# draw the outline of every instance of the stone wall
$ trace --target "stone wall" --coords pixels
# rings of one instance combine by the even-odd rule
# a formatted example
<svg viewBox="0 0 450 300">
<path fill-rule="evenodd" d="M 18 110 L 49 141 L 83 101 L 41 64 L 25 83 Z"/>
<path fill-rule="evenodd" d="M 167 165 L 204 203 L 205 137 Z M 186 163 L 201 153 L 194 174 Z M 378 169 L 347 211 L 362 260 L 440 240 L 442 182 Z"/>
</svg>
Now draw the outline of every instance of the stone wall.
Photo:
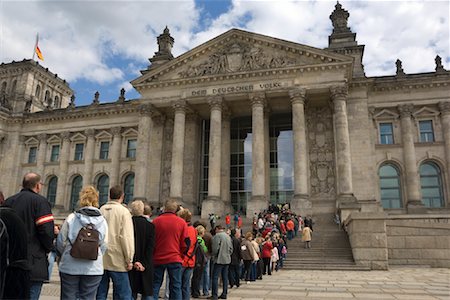
<svg viewBox="0 0 450 300">
<path fill-rule="evenodd" d="M 386 220 L 388 257 L 390 265 L 425 265 L 433 267 L 450 267 L 450 215 L 403 215 L 401 216 L 391 216 Z"/>
</svg>

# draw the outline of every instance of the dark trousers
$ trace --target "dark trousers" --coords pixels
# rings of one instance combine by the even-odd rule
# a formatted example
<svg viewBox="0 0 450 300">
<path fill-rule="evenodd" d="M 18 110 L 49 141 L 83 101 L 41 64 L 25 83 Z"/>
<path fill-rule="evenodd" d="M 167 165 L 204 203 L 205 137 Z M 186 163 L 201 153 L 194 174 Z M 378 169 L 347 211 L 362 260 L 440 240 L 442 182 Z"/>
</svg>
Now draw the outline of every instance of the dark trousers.
<svg viewBox="0 0 450 300">
<path fill-rule="evenodd" d="M 241 278 L 247 280 L 245 281 L 250 281 L 251 277 L 251 271 L 252 261 L 250 260 L 244 260 L 244 271 Z M 245 274 L 245 278 L 244 276 Z"/>
<path fill-rule="evenodd" d="M 263 258 L 264 267 L 263 271 L 263 275 L 267 274 L 266 273 L 266 271 L 268 275 L 271 275 L 271 262 L 270 264 L 271 259 L 270 257 L 268 258 Z"/>
<path fill-rule="evenodd" d="M 227 297 L 228 283 L 228 266 L 230 265 L 220 264 L 214 264 L 213 270 L 212 285 L 212 295 L 213 299 L 218 299 L 218 292 L 219 274 L 222 278 L 223 284 L 223 290 L 221 296 Z"/>
<path fill-rule="evenodd" d="M 199 297 L 200 295 L 200 284 L 204 269 L 204 267 L 200 267 L 196 266 L 193 271 L 193 273 L 191 283 L 191 287 L 192 297 Z"/>
<path fill-rule="evenodd" d="M 235 286 L 239 287 L 240 285 L 240 273 L 239 275 L 240 265 L 238 264 L 230 264 L 229 267 L 229 282 L 231 287 Z"/>
<path fill-rule="evenodd" d="M 256 274 L 258 279 L 262 279 L 263 272 L 264 266 L 263 260 L 261 259 L 259 259 L 257 263 L 257 274 Z"/>
</svg>

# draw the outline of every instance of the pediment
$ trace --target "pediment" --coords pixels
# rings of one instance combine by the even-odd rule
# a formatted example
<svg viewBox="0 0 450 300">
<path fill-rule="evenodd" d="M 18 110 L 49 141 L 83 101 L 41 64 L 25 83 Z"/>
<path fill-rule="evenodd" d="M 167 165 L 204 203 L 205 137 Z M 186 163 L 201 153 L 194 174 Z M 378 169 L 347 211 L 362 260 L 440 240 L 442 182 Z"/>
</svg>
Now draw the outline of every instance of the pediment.
<svg viewBox="0 0 450 300">
<path fill-rule="evenodd" d="M 123 133 L 122 134 L 123 137 L 137 137 L 138 135 L 138 131 L 133 128 L 130 128 L 128 129 Z"/>
<path fill-rule="evenodd" d="M 396 119 L 400 116 L 398 114 L 388 109 L 383 109 L 377 113 L 376 112 L 373 116 L 374 119 L 380 119 L 378 120 L 387 119 Z"/>
<path fill-rule="evenodd" d="M 28 146 L 31 145 L 38 145 L 39 143 L 38 139 L 37 139 L 34 137 L 28 137 L 30 138 L 26 139 L 24 143 L 26 143 L 24 144 Z"/>
<path fill-rule="evenodd" d="M 61 141 L 60 137 L 56 135 L 52 135 L 51 137 L 47 139 L 47 143 L 49 144 L 53 144 L 60 143 Z"/>
<path fill-rule="evenodd" d="M 342 63 L 351 64 L 353 61 L 352 57 L 279 39 L 236 29 L 232 29 L 217 37 L 156 68 L 143 71 L 143 75 L 131 82 L 134 87 L 148 83 L 208 77 L 257 72 L 311 66 L 322 66 Z"/>
<path fill-rule="evenodd" d="M 429 107 L 424 106 L 426 107 L 423 107 L 413 113 L 413 116 L 417 118 L 424 117 L 436 116 L 439 115 L 440 112 L 439 111 Z"/>
<path fill-rule="evenodd" d="M 79 141 L 84 141 L 86 140 L 86 136 L 80 133 L 77 133 L 70 138 L 70 139 L 72 142 Z"/>
<path fill-rule="evenodd" d="M 108 132 L 104 130 L 103 130 L 101 131 L 96 135 L 95 134 L 95 138 L 98 140 L 103 139 L 111 139 L 113 135 Z"/>
</svg>

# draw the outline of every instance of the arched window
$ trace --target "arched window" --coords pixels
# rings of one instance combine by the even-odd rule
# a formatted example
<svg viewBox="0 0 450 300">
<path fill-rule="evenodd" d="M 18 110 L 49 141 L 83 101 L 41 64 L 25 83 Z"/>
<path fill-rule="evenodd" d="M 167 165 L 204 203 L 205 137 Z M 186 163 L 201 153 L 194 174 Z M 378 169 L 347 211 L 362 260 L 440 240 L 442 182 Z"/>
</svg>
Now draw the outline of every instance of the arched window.
<svg viewBox="0 0 450 300">
<path fill-rule="evenodd" d="M 97 183 L 97 189 L 99 193 L 99 205 L 103 205 L 104 204 L 108 201 L 109 191 L 109 177 L 105 174 L 104 174 L 100 176 Z"/>
<path fill-rule="evenodd" d="M 47 90 L 45 93 L 44 103 L 45 103 L 50 107 L 52 106 L 52 102 L 53 102 L 50 96 L 50 92 Z"/>
<path fill-rule="evenodd" d="M 75 210 L 78 204 L 79 200 L 79 195 L 82 188 L 83 181 L 82 176 L 78 175 L 72 180 L 71 195 L 70 208 L 71 210 Z"/>
<path fill-rule="evenodd" d="M 54 177 L 51 177 L 48 183 L 47 195 L 47 199 L 50 203 L 53 208 L 56 202 L 57 185 L 58 179 L 56 176 L 52 176 Z"/>
<path fill-rule="evenodd" d="M 40 85 L 37 85 L 35 93 L 35 97 L 39 99 L 40 95 L 41 88 Z"/>
<path fill-rule="evenodd" d="M 14 93 L 16 89 L 17 84 L 17 80 L 14 80 L 12 84 L 11 91 L 11 93 Z"/>
<path fill-rule="evenodd" d="M 380 189 L 381 200 L 383 208 L 389 209 L 396 208 L 401 208 L 402 206 L 401 184 L 399 172 L 395 166 L 391 164 L 387 164 L 380 167 L 379 171 Z"/>
<path fill-rule="evenodd" d="M 59 97 L 57 96 L 55 96 L 54 101 L 54 107 L 56 108 L 60 108 L 60 104 Z"/>
<path fill-rule="evenodd" d="M 134 191 L 134 177 L 135 177 L 134 173 L 130 173 L 125 177 L 124 184 L 124 201 L 127 205 L 133 199 Z"/>
<path fill-rule="evenodd" d="M 444 203 L 443 194 L 442 181 L 440 168 L 435 163 L 431 162 L 426 162 L 420 166 L 420 176 L 421 184 L 422 198 L 423 204 L 427 207 L 443 207 Z"/>
</svg>

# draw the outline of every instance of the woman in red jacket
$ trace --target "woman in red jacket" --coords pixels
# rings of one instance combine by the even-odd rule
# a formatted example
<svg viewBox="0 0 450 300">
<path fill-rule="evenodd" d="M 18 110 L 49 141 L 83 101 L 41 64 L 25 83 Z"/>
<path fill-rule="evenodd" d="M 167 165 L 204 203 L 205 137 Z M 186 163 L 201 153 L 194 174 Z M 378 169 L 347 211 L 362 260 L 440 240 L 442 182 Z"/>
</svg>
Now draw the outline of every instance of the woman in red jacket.
<svg viewBox="0 0 450 300">
<path fill-rule="evenodd" d="M 270 239 L 270 236 L 268 235 L 262 245 L 262 256 L 264 265 L 264 269 L 263 274 L 264 276 L 266 273 L 266 269 L 268 275 L 271 275 L 271 266 L 270 261 L 271 263 L 271 257 L 273 246 L 273 245 Z"/>
</svg>

